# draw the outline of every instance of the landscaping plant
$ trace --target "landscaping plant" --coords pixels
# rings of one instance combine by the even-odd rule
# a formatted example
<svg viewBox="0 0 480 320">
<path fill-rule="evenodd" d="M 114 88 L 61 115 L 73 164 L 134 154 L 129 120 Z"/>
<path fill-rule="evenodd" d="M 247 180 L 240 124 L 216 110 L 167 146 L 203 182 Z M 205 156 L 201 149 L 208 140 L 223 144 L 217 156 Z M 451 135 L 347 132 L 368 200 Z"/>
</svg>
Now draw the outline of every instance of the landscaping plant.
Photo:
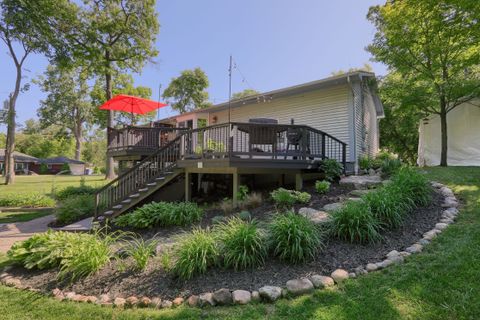
<svg viewBox="0 0 480 320">
<path fill-rule="evenodd" d="M 425 177 L 414 169 L 409 167 L 402 167 L 392 178 L 392 187 L 395 187 L 402 192 L 405 197 L 412 199 L 417 206 L 424 206 L 428 205 L 431 201 L 432 197 L 432 188 L 426 177 Z"/>
<path fill-rule="evenodd" d="M 133 236 L 128 239 L 128 242 L 124 249 L 127 255 L 133 259 L 135 263 L 134 265 L 134 269 L 142 271 L 146 269 L 148 262 L 151 257 L 155 255 L 158 244 L 158 240 L 153 238 L 148 240 L 144 240 L 143 238 L 137 236 Z"/>
<path fill-rule="evenodd" d="M 271 192 L 271 196 L 275 203 L 277 207 L 281 209 L 290 208 L 296 203 L 307 203 L 311 200 L 311 195 L 305 192 L 303 192 L 281 188 L 279 188 Z"/>
<path fill-rule="evenodd" d="M 331 182 L 338 181 L 340 178 L 343 171 L 343 167 L 342 166 L 339 162 L 334 159 L 326 159 L 321 162 L 320 169 L 324 172 L 325 176 L 325 179 Z"/>
<path fill-rule="evenodd" d="M 232 199 L 227 198 L 225 198 L 220 202 L 219 207 L 225 214 L 229 214 L 233 212 L 235 208 L 234 208 Z"/>
<path fill-rule="evenodd" d="M 190 233 L 185 235 L 178 244 L 176 252 L 176 260 L 173 267 L 174 273 L 184 280 L 192 278 L 195 275 L 206 273 L 207 268 L 215 264 L 218 260 L 219 252 L 215 237 L 209 229 L 195 229 Z"/>
<path fill-rule="evenodd" d="M 283 260 L 294 263 L 299 263 L 314 258 L 315 254 L 323 245 L 322 238 L 320 232 L 314 224 L 308 219 L 293 212 L 286 212 L 288 213 L 276 215 L 269 225 L 269 245 L 274 255 Z"/>
<path fill-rule="evenodd" d="M 324 181 L 316 181 L 315 184 L 315 188 L 318 193 L 321 194 L 327 193 L 329 191 L 331 183 L 327 181 L 323 180 Z"/>
<path fill-rule="evenodd" d="M 239 218 L 244 221 L 250 221 L 251 219 L 251 213 L 249 211 L 245 210 L 241 211 L 238 215 Z"/>
<path fill-rule="evenodd" d="M 402 165 L 400 159 L 394 158 L 386 158 L 386 159 L 382 161 L 380 168 L 381 168 L 381 174 L 382 178 L 386 178 L 390 177 L 396 173 L 398 172 Z"/>
<path fill-rule="evenodd" d="M 241 201 L 245 200 L 247 196 L 249 191 L 248 186 L 244 185 L 240 185 L 236 194 L 237 200 Z"/>
<path fill-rule="evenodd" d="M 97 190 L 97 188 L 83 184 L 79 186 L 69 186 L 56 192 L 55 194 L 55 198 L 59 200 L 63 200 L 73 196 L 84 195 L 94 195 Z"/>
<path fill-rule="evenodd" d="M 219 225 L 215 231 L 220 242 L 220 250 L 225 267 L 237 270 L 242 270 L 259 266 L 264 264 L 268 250 L 265 233 L 257 224 L 255 221 L 248 222 L 236 217 L 232 217 L 227 222 Z"/>
<path fill-rule="evenodd" d="M 12 194 L 14 193 L 9 193 L 0 195 L 0 207 L 27 207 L 31 208 L 44 207 L 54 207 L 56 204 L 55 200 L 49 197 L 39 193 L 18 194 L 18 193 Z"/>
<path fill-rule="evenodd" d="M 375 242 L 381 239 L 380 233 L 381 224 L 375 215 L 370 211 L 370 207 L 363 201 L 348 201 L 341 209 L 337 210 L 332 213 L 331 229 L 334 235 L 339 238 L 353 243 L 354 242 L 364 243 Z"/>
<path fill-rule="evenodd" d="M 64 225 L 72 223 L 93 215 L 95 208 L 95 200 L 93 196 L 89 195 L 79 195 L 70 197 L 60 202 L 59 206 L 55 210 L 55 214 L 57 223 Z"/>
<path fill-rule="evenodd" d="M 115 219 L 115 224 L 122 227 L 145 228 L 151 228 L 155 226 L 182 226 L 189 225 L 200 220 L 203 215 L 203 209 L 193 202 L 179 202 L 175 203 L 165 202 L 151 202 L 137 209 L 132 212 L 121 216 Z"/>
<path fill-rule="evenodd" d="M 260 206 L 262 204 L 263 200 L 262 194 L 257 192 L 253 192 L 251 193 L 246 195 L 245 199 L 242 200 L 240 204 L 240 208 L 251 209 L 256 208 Z"/>
</svg>

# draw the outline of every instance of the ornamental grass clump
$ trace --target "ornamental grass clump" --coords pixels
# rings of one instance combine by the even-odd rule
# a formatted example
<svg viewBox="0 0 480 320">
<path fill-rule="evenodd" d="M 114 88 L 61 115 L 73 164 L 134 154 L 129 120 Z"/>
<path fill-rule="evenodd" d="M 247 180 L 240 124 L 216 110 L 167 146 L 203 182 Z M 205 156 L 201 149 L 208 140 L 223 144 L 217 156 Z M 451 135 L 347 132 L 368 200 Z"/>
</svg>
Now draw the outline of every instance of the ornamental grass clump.
<svg viewBox="0 0 480 320">
<path fill-rule="evenodd" d="M 409 167 L 404 167 L 399 170 L 392 178 L 391 187 L 401 191 L 404 197 L 412 200 L 418 206 L 426 206 L 431 203 L 432 197 L 432 188 L 430 184 L 426 178 L 414 169 Z"/>
<path fill-rule="evenodd" d="M 151 257 L 155 255 L 156 251 L 159 241 L 153 238 L 148 240 L 144 240 L 143 238 L 134 236 L 129 238 L 127 243 L 124 248 L 126 255 L 132 258 L 134 262 L 133 269 L 142 271 L 145 270 Z"/>
<path fill-rule="evenodd" d="M 288 213 L 276 215 L 269 225 L 269 241 L 269 246 L 273 254 L 283 260 L 293 263 L 299 263 L 314 258 L 316 252 L 323 247 L 323 241 L 319 230 L 311 221 L 304 217 L 293 212 L 286 212 Z"/>
<path fill-rule="evenodd" d="M 204 210 L 195 203 L 191 202 L 180 202 L 176 203 L 164 202 L 151 202 L 137 209 L 132 212 L 121 216 L 115 219 L 115 225 L 122 227 L 130 227 L 142 229 L 147 228 L 151 228 L 157 226 L 186 226 L 199 221 L 203 215 Z"/>
<path fill-rule="evenodd" d="M 176 260 L 173 267 L 173 272 L 182 279 L 186 280 L 191 278 L 196 275 L 205 273 L 207 269 L 218 261 L 219 251 L 214 234 L 208 229 L 194 229 L 192 232 L 184 236 L 180 241 L 176 250 Z"/>
<path fill-rule="evenodd" d="M 396 228 L 403 224 L 404 219 L 415 206 L 413 202 L 403 194 L 400 190 L 395 187 L 388 186 L 369 193 L 362 197 L 363 200 L 369 208 L 374 217 L 378 219 L 382 226 L 388 229 Z"/>
<path fill-rule="evenodd" d="M 215 231 L 219 241 L 220 251 L 223 258 L 223 264 L 228 268 L 232 268 L 236 270 L 243 270 L 263 265 L 268 251 L 267 240 L 264 231 L 259 227 L 255 221 L 247 222 L 236 217 L 232 217 L 227 222 L 219 225 Z"/>
<path fill-rule="evenodd" d="M 341 209 L 337 210 L 332 213 L 331 226 L 333 235 L 341 239 L 349 242 L 368 243 L 380 241 L 381 237 L 380 234 L 381 224 L 377 217 L 370 211 L 370 207 L 363 201 L 348 201 Z"/>
<path fill-rule="evenodd" d="M 296 203 L 301 203 L 305 204 L 309 202 L 311 198 L 310 194 L 306 192 L 302 192 L 294 190 L 290 190 L 282 188 L 279 188 L 271 192 L 271 196 L 275 203 L 278 209 L 287 209 L 292 207 Z"/>
</svg>

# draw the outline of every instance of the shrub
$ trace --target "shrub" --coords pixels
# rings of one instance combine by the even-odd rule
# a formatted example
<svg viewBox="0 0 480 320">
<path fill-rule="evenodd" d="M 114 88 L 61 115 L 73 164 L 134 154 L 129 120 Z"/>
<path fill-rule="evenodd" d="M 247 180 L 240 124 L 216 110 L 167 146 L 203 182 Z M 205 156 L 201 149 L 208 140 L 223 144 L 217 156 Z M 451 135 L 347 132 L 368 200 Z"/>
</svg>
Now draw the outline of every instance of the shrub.
<svg viewBox="0 0 480 320">
<path fill-rule="evenodd" d="M 43 163 L 41 163 L 39 169 L 39 174 L 47 174 L 49 171 L 47 164 Z"/>
<path fill-rule="evenodd" d="M 292 212 L 277 215 L 269 225 L 269 246 L 272 250 L 274 255 L 284 260 L 294 263 L 298 263 L 313 258 L 318 249 L 322 247 L 322 239 L 319 231 L 315 225 L 305 217 L 296 214 Z"/>
<path fill-rule="evenodd" d="M 34 208 L 41 207 L 54 207 L 56 204 L 55 200 L 49 197 L 42 194 L 36 193 L 29 193 L 27 194 L 2 194 L 0 197 L 0 207 L 30 207 Z"/>
<path fill-rule="evenodd" d="M 378 241 L 381 237 L 379 233 L 380 227 L 380 223 L 376 217 L 372 213 L 368 205 L 362 201 L 361 202 L 355 201 L 349 201 L 340 209 L 332 213 L 332 233 L 339 238 L 353 243 L 354 242 L 365 243 Z"/>
<path fill-rule="evenodd" d="M 85 218 L 94 214 L 95 208 L 95 200 L 93 196 L 89 195 L 81 195 L 68 198 L 60 202 L 60 204 L 55 210 L 56 222 L 63 225 L 72 223 Z"/>
<path fill-rule="evenodd" d="M 155 255 L 157 244 L 158 246 L 158 240 L 152 239 L 146 241 L 142 238 L 136 237 L 131 237 L 128 243 L 125 247 L 125 251 L 128 256 L 132 257 L 135 263 L 134 265 L 134 269 L 139 270 L 145 270 L 147 266 L 148 262 L 151 257 Z"/>
<path fill-rule="evenodd" d="M 249 190 L 247 186 L 245 185 L 240 185 L 238 190 L 236 194 L 237 199 L 241 201 L 245 200 L 246 196 L 247 197 Z"/>
<path fill-rule="evenodd" d="M 410 199 L 418 206 L 426 206 L 431 202 L 432 188 L 430 184 L 426 178 L 422 175 L 413 169 L 409 167 L 404 167 L 399 170 L 392 178 L 392 182 L 388 187 L 395 188 L 401 191 L 406 198 Z"/>
<path fill-rule="evenodd" d="M 323 160 L 320 166 L 325 175 L 325 179 L 331 182 L 339 180 L 341 175 L 343 171 L 343 166 L 334 159 L 326 159 L 324 160 Z"/>
<path fill-rule="evenodd" d="M 195 275 L 205 273 L 208 267 L 214 265 L 217 261 L 219 253 L 217 244 L 213 235 L 209 230 L 196 229 L 186 235 L 180 240 L 176 254 L 177 259 L 173 267 L 174 273 L 183 279 L 190 279 Z"/>
<path fill-rule="evenodd" d="M 311 195 L 307 193 L 293 190 L 288 190 L 283 188 L 279 188 L 271 192 L 271 196 L 274 201 L 279 208 L 288 208 L 292 207 L 296 203 L 307 203 L 311 200 Z"/>
<path fill-rule="evenodd" d="M 328 192 L 330 188 L 330 182 L 324 180 L 322 181 L 316 181 L 315 183 L 315 187 L 316 191 L 320 194 L 323 194 Z"/>
<path fill-rule="evenodd" d="M 407 199 L 400 190 L 388 186 L 369 193 L 362 197 L 364 201 L 368 206 L 372 214 L 380 221 L 382 225 L 388 228 L 395 228 L 401 225 L 409 211 L 413 208 L 414 204 Z"/>
<path fill-rule="evenodd" d="M 258 207 L 262 204 L 263 200 L 262 194 L 261 193 L 253 192 L 249 194 L 245 197 L 245 199 L 240 203 L 240 207 L 243 208 L 248 209 L 252 209 Z"/>
<path fill-rule="evenodd" d="M 48 232 L 36 234 L 24 241 L 15 243 L 7 254 L 10 260 L 23 266 L 28 269 L 44 269 L 60 267 L 59 278 L 64 278 L 68 276 L 73 280 L 84 277 L 96 272 L 110 262 L 114 255 L 111 245 L 122 237 L 122 233 L 114 233 L 102 236 L 99 231 L 93 234 L 75 233 L 52 231 L 46 231 Z"/>
<path fill-rule="evenodd" d="M 371 168 L 371 159 L 370 157 L 366 155 L 363 155 L 359 157 L 359 165 L 360 169 L 365 170 L 367 170 Z"/>
<path fill-rule="evenodd" d="M 220 203 L 219 207 L 225 214 L 229 214 L 233 212 L 234 210 L 233 202 L 231 199 L 227 198 L 224 198 Z"/>
<path fill-rule="evenodd" d="M 164 202 L 152 202 L 134 210 L 132 213 L 125 214 L 115 219 L 115 224 L 122 227 L 145 228 L 150 228 L 156 226 L 170 226 L 174 225 L 179 226 L 183 226 L 191 224 L 200 220 L 203 215 L 203 210 L 196 203 L 190 202 L 180 202 L 176 203 Z"/>
<path fill-rule="evenodd" d="M 242 270 L 262 265 L 264 264 L 268 249 L 265 234 L 257 225 L 254 221 L 250 222 L 245 222 L 239 218 L 233 217 L 226 222 L 218 226 L 217 235 L 220 241 L 220 248 L 224 264 L 228 268 L 233 268 L 236 270 Z"/>
<path fill-rule="evenodd" d="M 63 200 L 73 196 L 82 195 L 94 195 L 97 190 L 97 188 L 85 185 L 80 185 L 82 186 L 70 186 L 60 190 L 56 192 L 55 197 L 60 200 Z"/>
<path fill-rule="evenodd" d="M 227 220 L 227 217 L 219 215 L 215 216 L 211 219 L 212 224 L 219 224 Z"/>
<path fill-rule="evenodd" d="M 398 159 L 393 158 L 393 159 L 388 158 L 384 160 L 383 159 L 381 166 L 381 174 L 383 178 L 387 178 L 398 172 L 402 165 L 401 161 Z"/>
</svg>

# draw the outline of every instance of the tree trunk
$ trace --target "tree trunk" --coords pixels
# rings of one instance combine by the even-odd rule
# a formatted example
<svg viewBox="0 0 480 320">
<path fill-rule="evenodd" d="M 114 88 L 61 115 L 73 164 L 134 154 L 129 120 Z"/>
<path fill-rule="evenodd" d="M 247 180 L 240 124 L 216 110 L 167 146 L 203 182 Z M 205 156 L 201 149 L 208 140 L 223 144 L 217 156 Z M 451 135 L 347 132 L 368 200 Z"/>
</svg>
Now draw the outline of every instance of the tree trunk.
<svg viewBox="0 0 480 320">
<path fill-rule="evenodd" d="M 22 74 L 22 64 L 16 64 L 16 80 L 14 92 L 11 96 L 9 102 L 8 118 L 7 137 L 7 143 L 5 153 L 5 185 L 13 184 L 15 181 L 15 164 L 13 155 L 15 148 L 15 136 L 16 124 L 15 120 L 16 116 L 16 101 L 18 97 L 20 90 Z"/>
<path fill-rule="evenodd" d="M 447 160 L 448 150 L 448 144 L 447 123 L 447 106 L 444 97 L 441 97 L 440 102 L 440 110 L 441 132 L 441 157 L 440 166 L 444 167 L 448 166 Z"/>
<path fill-rule="evenodd" d="M 105 57 L 107 62 L 106 69 L 105 77 L 106 81 L 106 98 L 108 102 L 112 97 L 112 79 L 110 67 L 110 63 L 109 59 L 110 59 L 109 51 L 106 51 L 106 55 Z M 106 162 L 106 179 L 114 179 L 115 177 L 114 166 L 114 162 L 113 157 L 107 155 Z M 107 146 L 109 139 L 109 132 L 108 128 L 113 127 L 113 111 L 108 110 L 107 123 Z"/>
</svg>

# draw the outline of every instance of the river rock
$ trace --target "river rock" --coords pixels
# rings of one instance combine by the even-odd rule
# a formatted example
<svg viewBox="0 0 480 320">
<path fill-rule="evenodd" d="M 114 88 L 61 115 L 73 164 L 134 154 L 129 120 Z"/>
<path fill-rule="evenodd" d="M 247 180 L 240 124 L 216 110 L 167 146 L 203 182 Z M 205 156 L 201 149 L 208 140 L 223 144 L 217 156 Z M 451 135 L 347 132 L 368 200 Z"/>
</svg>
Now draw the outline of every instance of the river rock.
<svg viewBox="0 0 480 320">
<path fill-rule="evenodd" d="M 366 265 L 366 269 L 368 272 L 372 272 L 377 270 L 378 268 L 379 267 L 375 264 L 373 263 L 369 263 Z"/>
<path fill-rule="evenodd" d="M 250 303 L 251 299 L 251 294 L 249 291 L 243 290 L 236 290 L 232 292 L 232 299 L 234 304 L 238 304 L 242 305 Z"/>
<path fill-rule="evenodd" d="M 344 204 L 340 202 L 336 202 L 338 203 L 332 203 L 328 204 L 323 207 L 323 210 L 327 212 L 331 212 L 336 211 L 342 208 Z"/>
<path fill-rule="evenodd" d="M 295 296 L 310 293 L 314 290 L 314 286 L 312 282 L 305 278 L 301 278 L 303 279 L 294 279 L 287 281 L 286 286 L 289 293 Z"/>
<path fill-rule="evenodd" d="M 253 302 L 257 302 L 260 301 L 261 298 L 259 292 L 257 291 L 252 291 L 251 296 L 251 298 Z"/>
<path fill-rule="evenodd" d="M 187 304 L 191 307 L 196 307 L 199 303 L 199 297 L 196 295 L 191 295 L 187 300 Z"/>
<path fill-rule="evenodd" d="M 275 286 L 264 286 L 259 289 L 259 293 L 262 298 L 267 301 L 272 302 L 280 298 L 282 293 L 282 288 Z"/>
<path fill-rule="evenodd" d="M 423 246 L 420 244 L 416 243 L 411 246 L 406 248 L 405 251 L 411 253 L 418 253 L 422 251 L 423 250 Z"/>
<path fill-rule="evenodd" d="M 331 277 L 336 283 L 340 283 L 349 278 L 349 273 L 345 270 L 341 269 L 337 269 L 331 273 Z"/>
<path fill-rule="evenodd" d="M 183 304 L 184 300 L 184 298 L 180 297 L 176 297 L 178 298 L 175 298 L 172 302 L 174 306 L 181 306 L 179 305 Z"/>
<path fill-rule="evenodd" d="M 331 277 L 319 275 L 312 275 L 310 279 L 315 288 L 323 289 L 325 288 L 334 286 L 334 281 Z"/>
<path fill-rule="evenodd" d="M 213 294 L 209 292 L 205 293 L 203 293 L 199 295 L 198 305 L 201 307 L 207 306 L 207 305 L 211 306 L 215 306 L 216 303 L 215 302 L 213 298 Z"/>
<path fill-rule="evenodd" d="M 126 300 L 124 298 L 118 297 L 116 298 L 115 298 L 113 303 L 116 307 L 123 308 L 125 306 L 126 302 Z"/>
<path fill-rule="evenodd" d="M 213 293 L 213 299 L 217 305 L 228 305 L 232 303 L 232 295 L 229 289 L 223 288 L 218 290 Z"/>
<path fill-rule="evenodd" d="M 161 308 L 162 300 L 160 297 L 156 297 L 152 298 L 150 303 L 150 307 L 157 309 Z"/>
</svg>

